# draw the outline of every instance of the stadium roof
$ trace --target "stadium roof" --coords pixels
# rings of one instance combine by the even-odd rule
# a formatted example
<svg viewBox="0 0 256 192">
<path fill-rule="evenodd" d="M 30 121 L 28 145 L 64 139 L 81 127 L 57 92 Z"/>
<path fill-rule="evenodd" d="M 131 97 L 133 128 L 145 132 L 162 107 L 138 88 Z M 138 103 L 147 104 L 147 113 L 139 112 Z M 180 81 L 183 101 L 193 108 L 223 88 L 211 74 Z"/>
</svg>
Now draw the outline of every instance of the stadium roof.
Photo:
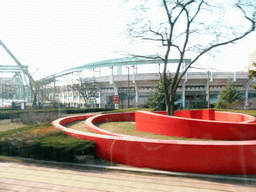
<svg viewBox="0 0 256 192">
<path fill-rule="evenodd" d="M 159 58 L 155 58 L 137 57 L 126 57 L 122 58 L 119 58 L 106 60 L 90 63 L 86 64 L 73 68 L 63 71 L 58 73 L 41 79 L 36 82 L 50 82 L 54 80 L 57 77 L 63 76 L 74 72 L 78 72 L 83 70 L 96 68 L 109 67 L 119 66 L 128 65 L 134 65 L 151 64 L 155 64 L 164 63 L 162 62 L 164 61 Z M 168 63 L 178 63 L 179 61 L 179 59 L 170 59 L 169 58 Z M 184 63 L 188 63 L 192 61 L 189 59 L 184 59 L 183 61 Z"/>
</svg>

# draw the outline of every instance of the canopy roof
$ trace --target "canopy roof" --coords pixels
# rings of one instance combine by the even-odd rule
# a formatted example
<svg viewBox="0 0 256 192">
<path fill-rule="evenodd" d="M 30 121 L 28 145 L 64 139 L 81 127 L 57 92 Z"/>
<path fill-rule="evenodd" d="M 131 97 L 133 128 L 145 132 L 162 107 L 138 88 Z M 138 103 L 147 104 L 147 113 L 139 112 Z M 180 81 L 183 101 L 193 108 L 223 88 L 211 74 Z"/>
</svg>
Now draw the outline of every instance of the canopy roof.
<svg viewBox="0 0 256 192">
<path fill-rule="evenodd" d="M 110 67 L 128 65 L 133 65 L 152 64 L 159 64 L 163 63 L 163 60 L 156 58 L 157 59 L 142 57 L 126 57 L 122 58 L 119 58 L 106 60 L 100 61 L 95 62 L 86 64 L 73 68 L 69 69 L 59 73 L 46 77 L 42 79 L 38 80 L 38 82 L 48 82 L 53 80 L 54 78 L 62 76 L 75 72 L 81 71 L 86 69 L 90 69 L 106 67 Z M 179 59 L 170 59 L 169 58 L 168 63 L 178 63 L 179 61 Z M 189 59 L 185 59 L 184 58 L 183 63 L 188 63 L 192 61 Z"/>
</svg>

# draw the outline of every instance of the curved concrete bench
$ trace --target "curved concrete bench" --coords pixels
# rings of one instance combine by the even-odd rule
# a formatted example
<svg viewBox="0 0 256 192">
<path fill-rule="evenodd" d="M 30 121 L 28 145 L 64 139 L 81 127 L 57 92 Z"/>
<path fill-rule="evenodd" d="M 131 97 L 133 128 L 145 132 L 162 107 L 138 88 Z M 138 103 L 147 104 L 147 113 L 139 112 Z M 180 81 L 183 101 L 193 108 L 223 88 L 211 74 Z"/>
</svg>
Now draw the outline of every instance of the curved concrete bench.
<svg viewBox="0 0 256 192">
<path fill-rule="evenodd" d="M 77 131 L 64 127 L 65 124 L 75 121 L 90 118 L 90 116 L 83 116 L 80 118 L 76 116 L 59 119 L 53 122 L 54 126 L 62 130 L 67 134 L 82 139 L 93 140 L 96 144 L 96 155 L 101 158 L 123 164 L 139 167 L 145 167 L 170 171 L 199 173 L 216 174 L 256 174 L 256 165 L 255 161 L 256 157 L 256 141 L 194 141 L 162 140 L 148 139 L 122 135 L 104 135 Z M 119 114 L 120 119 L 125 118 L 125 114 Z M 106 116 L 112 116 L 110 113 Z"/>
</svg>

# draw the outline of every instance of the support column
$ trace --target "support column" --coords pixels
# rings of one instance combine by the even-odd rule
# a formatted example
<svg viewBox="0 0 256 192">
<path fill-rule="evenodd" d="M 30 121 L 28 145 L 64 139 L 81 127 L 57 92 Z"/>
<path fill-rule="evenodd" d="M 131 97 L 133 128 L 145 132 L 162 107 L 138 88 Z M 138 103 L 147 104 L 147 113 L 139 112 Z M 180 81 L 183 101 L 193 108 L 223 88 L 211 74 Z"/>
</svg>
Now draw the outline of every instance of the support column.
<svg viewBox="0 0 256 192">
<path fill-rule="evenodd" d="M 207 88 L 209 88 L 208 84 L 209 86 L 209 81 L 208 78 L 205 86 L 206 88 L 206 93 L 205 91 L 206 97 L 206 101 L 208 101 L 208 98 L 209 94 L 208 93 L 209 89 Z"/>
<path fill-rule="evenodd" d="M 139 106 L 139 89 L 137 83 L 135 83 L 135 105 L 137 109 Z"/>
<path fill-rule="evenodd" d="M 62 102 L 65 103 L 65 93 L 66 92 L 62 91 Z"/>
<path fill-rule="evenodd" d="M 210 82 L 213 82 L 213 72 L 210 72 Z"/>
<path fill-rule="evenodd" d="M 69 91 L 68 90 L 66 91 L 67 97 L 67 103 L 69 103 Z"/>
<path fill-rule="evenodd" d="M 110 78 L 110 84 L 113 85 L 114 81 L 113 69 L 113 65 L 111 68 L 110 66 L 111 71 Z"/>
<path fill-rule="evenodd" d="M 185 87 L 187 80 L 187 72 L 185 73 L 185 77 L 182 87 L 182 106 L 184 110 L 186 108 L 185 99 L 185 95 L 186 85 Z M 183 63 L 183 72 L 186 68 L 186 65 L 187 64 Z"/>
<path fill-rule="evenodd" d="M 136 78 L 135 77 L 135 66 L 133 64 L 133 84 L 137 83 L 135 81 Z"/>
<path fill-rule="evenodd" d="M 234 72 L 233 81 L 234 82 L 236 82 L 236 72 Z"/>
<path fill-rule="evenodd" d="M 99 92 L 99 108 L 102 108 L 101 95 L 101 91 L 99 90 L 98 94 Z"/>
<path fill-rule="evenodd" d="M 249 87 L 250 83 L 248 81 L 246 85 L 245 98 L 245 102 L 244 109 L 248 109 L 249 107 L 248 94 Z"/>
<path fill-rule="evenodd" d="M 118 87 L 116 83 L 113 83 L 114 95 L 118 95 Z M 119 109 L 119 104 L 115 104 L 115 109 Z"/>
<path fill-rule="evenodd" d="M 56 101 L 56 80 L 54 78 L 53 87 L 53 100 Z"/>
<path fill-rule="evenodd" d="M 211 74 L 211 80 L 210 77 L 210 73 L 211 72 L 207 71 L 207 78 L 206 93 L 206 99 L 208 103 L 208 110 L 210 107 L 210 82 L 214 81 L 213 80 L 212 72 Z"/>
<path fill-rule="evenodd" d="M 159 78 L 158 76 L 159 80 L 161 76 L 160 63 L 157 65 L 159 66 L 158 70 L 158 74 Z"/>
<path fill-rule="evenodd" d="M 74 91 L 72 90 L 71 94 L 72 92 L 72 100 L 71 101 L 73 105 L 74 103 Z"/>
<path fill-rule="evenodd" d="M 185 81 L 184 80 L 182 87 L 182 106 L 184 110 L 186 108 L 185 99 L 185 89 L 186 89 L 185 85 Z"/>
</svg>

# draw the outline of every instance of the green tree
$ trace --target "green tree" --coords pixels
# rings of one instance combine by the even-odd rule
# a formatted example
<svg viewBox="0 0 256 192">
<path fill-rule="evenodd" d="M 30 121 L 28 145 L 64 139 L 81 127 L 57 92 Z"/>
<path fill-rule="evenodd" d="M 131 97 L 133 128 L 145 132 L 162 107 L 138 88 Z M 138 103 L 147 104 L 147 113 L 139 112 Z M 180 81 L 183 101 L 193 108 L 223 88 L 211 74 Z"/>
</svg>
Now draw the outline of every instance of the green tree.
<svg viewBox="0 0 256 192">
<path fill-rule="evenodd" d="M 164 89 L 164 81 L 162 76 L 161 76 L 158 82 L 158 84 L 155 88 L 155 92 L 149 97 L 147 102 L 144 107 L 155 108 L 158 110 L 166 110 L 165 92 Z M 168 86 L 170 87 L 172 80 L 169 76 L 168 81 Z"/>
<path fill-rule="evenodd" d="M 218 108 L 227 109 L 225 108 L 230 108 L 239 101 L 242 100 L 241 93 L 241 92 L 236 89 L 232 84 L 231 80 L 229 80 L 226 85 L 224 89 L 220 91 L 219 96 L 219 98 L 217 102 L 215 107 Z"/>
<path fill-rule="evenodd" d="M 163 73 L 163 80 L 167 114 L 174 115 L 174 103 L 177 90 L 183 77 L 189 68 L 199 60 L 205 54 L 212 54 L 213 49 L 226 45 L 234 43 L 243 38 L 254 31 L 256 27 L 256 7 L 255 0 L 238 0 L 233 6 L 232 3 L 227 4 L 223 1 L 197 0 L 162 0 L 156 1 L 144 0 L 142 4 L 136 7 L 134 14 L 138 14 L 138 18 L 129 24 L 127 31 L 130 36 L 145 41 L 151 42 L 156 49 L 152 51 L 153 56 L 148 56 L 136 54 L 131 54 L 135 57 L 144 57 L 163 61 L 164 66 Z M 173 76 L 171 86 L 167 87 L 167 66 L 169 58 L 178 58 L 178 62 Z M 229 17 L 225 17 L 225 10 L 231 10 L 235 13 L 231 21 Z M 191 57 L 191 61 L 184 66 L 186 56 Z"/>
<path fill-rule="evenodd" d="M 254 70 L 249 70 L 249 78 L 256 77 L 256 71 Z M 256 85 L 255 84 L 250 86 L 253 88 L 256 89 Z M 255 61 L 252 65 L 256 67 L 256 63 Z"/>
</svg>

